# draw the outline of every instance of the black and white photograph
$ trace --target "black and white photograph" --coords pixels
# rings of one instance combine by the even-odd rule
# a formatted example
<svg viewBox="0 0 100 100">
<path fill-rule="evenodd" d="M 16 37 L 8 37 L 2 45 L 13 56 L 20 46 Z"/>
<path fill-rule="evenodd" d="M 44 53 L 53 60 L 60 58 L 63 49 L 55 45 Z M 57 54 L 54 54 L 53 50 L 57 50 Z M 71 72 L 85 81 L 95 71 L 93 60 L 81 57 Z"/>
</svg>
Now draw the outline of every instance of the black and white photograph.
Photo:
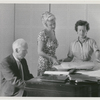
<svg viewBox="0 0 100 100">
<path fill-rule="evenodd" d="M 76 3 L 66 2 L 58 3 L 59 2 L 52 3 L 48 2 L 44 3 L 23 3 L 25 2 L 19 3 L 15 2 L 13 3 L 0 3 L 0 62 L 0 97 L 100 97 L 100 2 L 92 3 Z"/>
</svg>

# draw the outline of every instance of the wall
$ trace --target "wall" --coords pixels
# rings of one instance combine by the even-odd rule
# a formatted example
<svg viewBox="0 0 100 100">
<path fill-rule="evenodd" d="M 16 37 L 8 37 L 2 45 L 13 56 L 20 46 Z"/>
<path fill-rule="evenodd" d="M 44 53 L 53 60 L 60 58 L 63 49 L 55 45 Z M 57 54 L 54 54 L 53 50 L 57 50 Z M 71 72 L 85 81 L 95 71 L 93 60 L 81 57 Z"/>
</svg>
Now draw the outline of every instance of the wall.
<svg viewBox="0 0 100 100">
<path fill-rule="evenodd" d="M 10 5 L 6 4 L 0 4 L 0 63 L 4 57 L 8 56 L 8 54 L 10 54 L 12 52 L 11 45 L 14 40 L 14 4 L 8 4 Z"/>
</svg>

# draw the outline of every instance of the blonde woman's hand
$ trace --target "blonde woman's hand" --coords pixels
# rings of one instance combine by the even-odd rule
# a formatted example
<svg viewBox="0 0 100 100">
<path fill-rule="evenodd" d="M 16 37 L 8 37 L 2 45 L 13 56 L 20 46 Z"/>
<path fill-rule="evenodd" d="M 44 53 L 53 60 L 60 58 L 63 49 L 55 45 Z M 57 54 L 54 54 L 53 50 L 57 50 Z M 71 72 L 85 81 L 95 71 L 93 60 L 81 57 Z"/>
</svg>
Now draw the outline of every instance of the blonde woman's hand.
<svg viewBox="0 0 100 100">
<path fill-rule="evenodd" d="M 60 63 L 58 59 L 57 61 L 57 59 L 52 57 L 51 60 L 52 58 L 53 65 L 59 65 Z"/>
</svg>

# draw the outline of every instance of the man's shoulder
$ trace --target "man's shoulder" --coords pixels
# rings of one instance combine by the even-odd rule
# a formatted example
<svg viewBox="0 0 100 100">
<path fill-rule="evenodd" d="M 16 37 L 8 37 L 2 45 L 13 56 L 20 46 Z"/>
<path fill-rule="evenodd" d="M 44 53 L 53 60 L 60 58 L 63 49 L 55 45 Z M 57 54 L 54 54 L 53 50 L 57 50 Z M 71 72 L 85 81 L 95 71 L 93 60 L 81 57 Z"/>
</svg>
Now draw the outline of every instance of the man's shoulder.
<svg viewBox="0 0 100 100">
<path fill-rule="evenodd" d="M 1 63 L 9 63 L 13 62 L 13 58 L 14 59 L 12 55 L 12 54 L 8 56 L 3 59 Z"/>
</svg>

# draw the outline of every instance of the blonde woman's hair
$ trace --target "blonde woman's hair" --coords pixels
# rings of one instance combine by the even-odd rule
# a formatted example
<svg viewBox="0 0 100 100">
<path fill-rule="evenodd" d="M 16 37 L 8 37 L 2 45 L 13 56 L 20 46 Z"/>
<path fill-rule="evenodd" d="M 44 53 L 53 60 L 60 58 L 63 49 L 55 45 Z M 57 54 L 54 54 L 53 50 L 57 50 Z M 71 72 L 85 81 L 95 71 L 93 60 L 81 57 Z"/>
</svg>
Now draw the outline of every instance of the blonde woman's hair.
<svg viewBox="0 0 100 100">
<path fill-rule="evenodd" d="M 51 13 L 47 11 L 42 14 L 42 19 L 41 17 L 43 25 L 45 25 L 47 21 L 56 20 L 55 16 Z"/>
</svg>

